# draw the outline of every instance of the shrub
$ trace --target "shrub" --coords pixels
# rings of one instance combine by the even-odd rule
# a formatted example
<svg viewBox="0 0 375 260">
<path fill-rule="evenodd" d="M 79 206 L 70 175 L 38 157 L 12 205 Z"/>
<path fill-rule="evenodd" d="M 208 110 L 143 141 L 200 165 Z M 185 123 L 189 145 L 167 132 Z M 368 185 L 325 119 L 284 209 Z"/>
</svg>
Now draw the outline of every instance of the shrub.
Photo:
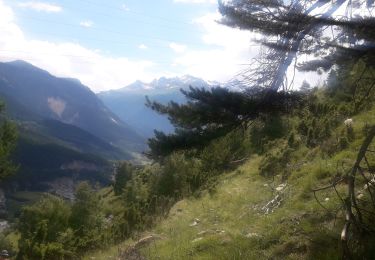
<svg viewBox="0 0 375 260">
<path fill-rule="evenodd" d="M 52 196 L 46 196 L 34 205 L 25 207 L 22 211 L 19 224 L 19 231 L 21 235 L 19 242 L 19 250 L 18 259 L 49 259 L 53 256 L 54 259 L 68 259 L 73 257 L 73 252 L 75 250 L 70 243 L 63 244 L 64 241 L 73 241 L 72 233 L 68 231 L 69 226 L 70 208 L 63 200 Z"/>
<path fill-rule="evenodd" d="M 281 148 L 271 150 L 267 153 L 265 155 L 261 161 L 260 164 L 259 169 L 260 175 L 264 176 L 265 177 L 270 177 L 281 174 L 280 175 L 285 179 L 288 175 L 288 164 L 290 163 L 291 159 L 291 153 L 293 150 L 286 146 L 282 146 Z"/>
</svg>

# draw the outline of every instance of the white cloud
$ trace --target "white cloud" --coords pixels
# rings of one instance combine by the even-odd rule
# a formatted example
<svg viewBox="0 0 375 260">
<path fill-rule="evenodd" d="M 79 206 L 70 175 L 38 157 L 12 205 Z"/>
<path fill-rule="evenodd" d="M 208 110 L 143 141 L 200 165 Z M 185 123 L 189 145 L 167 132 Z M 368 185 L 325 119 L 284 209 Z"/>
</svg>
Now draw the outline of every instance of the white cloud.
<svg viewBox="0 0 375 260">
<path fill-rule="evenodd" d="M 199 4 L 206 3 L 215 4 L 219 1 L 217 0 L 173 0 L 174 2 L 179 3 L 188 3 Z"/>
<path fill-rule="evenodd" d="M 27 38 L 16 23 L 14 13 L 10 7 L 5 5 L 3 1 L 0 0 L 0 27 L 3 28 L 0 32 L 0 61 L 25 60 L 39 67 L 48 71 L 54 75 L 62 77 L 73 77 L 78 79 L 84 84 L 88 86 L 95 92 L 122 87 L 127 85 L 138 79 L 151 80 L 160 74 L 155 72 L 154 62 L 146 60 L 131 60 L 125 57 L 113 57 L 103 54 L 99 51 L 86 48 L 78 44 L 67 42 L 56 43 L 52 42 Z"/>
<path fill-rule="evenodd" d="M 242 31 L 225 26 L 215 22 L 221 17 L 219 13 L 211 13 L 194 20 L 194 23 L 205 31 L 202 40 L 208 48 L 206 49 L 200 49 L 188 50 L 184 53 L 180 53 L 175 59 L 173 65 L 184 73 L 193 75 L 208 80 L 225 81 L 231 78 L 245 66 L 239 65 L 241 64 L 248 63 L 259 51 L 259 47 L 250 46 L 253 44 L 251 40 L 254 35 L 246 31 Z"/>
<path fill-rule="evenodd" d="M 141 44 L 137 47 L 140 49 L 144 50 L 148 49 L 148 46 L 144 44 Z"/>
<path fill-rule="evenodd" d="M 89 28 L 93 26 L 93 22 L 88 20 L 80 22 L 80 26 L 87 28 Z"/>
<path fill-rule="evenodd" d="M 218 13 L 210 13 L 192 21 L 205 31 L 202 37 L 202 41 L 208 46 L 207 50 L 199 49 L 189 50 L 176 56 L 172 66 L 177 71 L 183 71 L 184 74 L 188 74 L 208 80 L 215 81 L 224 82 L 231 79 L 241 71 L 250 67 L 246 64 L 250 64 L 259 54 L 261 50 L 259 44 L 254 42 L 253 39 L 260 39 L 261 35 L 241 30 L 235 29 L 222 25 L 217 22 L 222 16 Z M 299 87 L 305 78 L 313 85 L 318 84 L 324 81 L 324 76 L 319 76 L 315 73 L 303 73 L 297 72 L 294 81 L 294 86 Z M 289 68 L 288 73 L 289 83 L 293 76 L 293 70 Z"/>
<path fill-rule="evenodd" d="M 41 12 L 39 11 L 47 12 L 51 13 L 51 12 L 55 13 L 60 12 L 62 11 L 62 7 L 58 5 L 44 2 L 34 1 L 27 1 L 29 2 L 24 2 L 18 3 L 18 5 L 19 7 L 32 9 Z"/>
<path fill-rule="evenodd" d="M 178 44 L 173 42 L 169 44 L 169 46 L 174 52 L 178 53 L 182 53 L 186 51 L 187 50 L 187 46 L 182 44 Z"/>
</svg>

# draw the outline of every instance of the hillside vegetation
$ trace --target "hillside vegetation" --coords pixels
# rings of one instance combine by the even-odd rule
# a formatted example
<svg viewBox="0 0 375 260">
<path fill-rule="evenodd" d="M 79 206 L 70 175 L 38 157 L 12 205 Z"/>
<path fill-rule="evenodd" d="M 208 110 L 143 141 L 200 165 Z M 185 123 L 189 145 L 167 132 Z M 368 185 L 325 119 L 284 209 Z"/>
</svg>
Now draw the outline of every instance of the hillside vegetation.
<svg viewBox="0 0 375 260">
<path fill-rule="evenodd" d="M 179 201 L 172 207 L 165 219 L 161 219 L 154 227 L 146 232 L 136 233 L 133 238 L 122 245 L 115 246 L 112 250 L 91 255 L 86 259 L 117 259 L 119 251 L 129 251 L 140 239 L 151 235 L 155 237 L 148 245 L 139 247 L 139 253 L 148 259 L 340 259 L 340 234 L 343 226 L 344 218 L 340 200 L 333 188 L 316 194 L 322 206 L 318 203 L 312 190 L 329 184 L 343 170 L 337 167 L 344 164 L 349 168 L 354 162 L 359 148 L 364 138 L 364 129 L 369 124 L 375 123 L 375 107 L 353 117 L 353 138 L 346 147 L 341 148 L 328 157 L 325 146 L 318 146 L 310 149 L 303 145 L 293 148 L 290 152 L 288 163 L 283 167 L 279 167 L 280 154 L 287 150 L 287 140 L 279 139 L 273 142 L 266 154 L 250 156 L 242 165 L 218 178 L 216 186 L 199 194 Z M 279 156 L 269 168 L 274 172 L 274 176 L 268 178 L 262 174 L 268 156 Z M 343 122 L 331 131 L 333 136 L 339 136 L 346 128 Z M 338 191 L 343 197 L 347 189 L 344 183 L 337 186 Z M 371 258 L 375 253 L 369 250 L 363 257 Z M 361 186 L 358 194 L 369 195 Z M 374 237 L 367 237 L 369 245 L 374 242 Z M 374 162 L 373 155 L 370 159 Z"/>
</svg>

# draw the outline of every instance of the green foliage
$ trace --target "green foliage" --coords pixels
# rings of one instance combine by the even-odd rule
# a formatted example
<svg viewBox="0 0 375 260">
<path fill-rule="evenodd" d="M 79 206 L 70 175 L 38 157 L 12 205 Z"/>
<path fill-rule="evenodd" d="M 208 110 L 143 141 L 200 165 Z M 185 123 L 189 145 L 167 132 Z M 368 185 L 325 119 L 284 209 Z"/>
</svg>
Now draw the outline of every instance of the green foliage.
<svg viewBox="0 0 375 260">
<path fill-rule="evenodd" d="M 64 259 L 68 259 L 74 257 L 74 249 L 71 242 L 74 237 L 72 232 L 69 231 L 69 227 L 70 207 L 61 199 L 51 196 L 47 196 L 35 204 L 24 208 L 19 221 L 19 231 L 21 235 L 19 243 L 19 250 L 18 259 Z"/>
<path fill-rule="evenodd" d="M 268 123 L 265 130 L 273 134 L 278 134 L 276 130 L 280 123 L 280 118 L 273 116 L 289 113 L 289 108 L 298 106 L 301 101 L 301 94 L 297 92 L 271 91 L 266 89 L 258 88 L 251 89 L 246 92 L 239 92 L 231 91 L 225 88 L 200 89 L 191 87 L 188 91 L 181 91 L 187 98 L 188 102 L 184 104 L 179 104 L 172 101 L 167 105 L 165 105 L 147 100 L 147 106 L 161 114 L 167 115 L 177 129 L 174 134 L 167 135 L 160 132 L 155 132 L 155 137 L 149 140 L 150 153 L 149 156 L 154 159 L 159 159 L 170 154 L 174 151 L 185 151 L 192 148 L 197 148 L 202 149 L 212 141 L 229 133 L 237 128 L 242 127 L 255 120 L 265 115 Z"/>
<path fill-rule="evenodd" d="M 18 259 L 77 259 L 84 252 L 105 246 L 113 242 L 111 220 L 106 221 L 103 211 L 102 203 L 97 191 L 91 187 L 88 183 L 85 182 L 78 185 L 75 195 L 75 200 L 72 204 L 51 195 L 47 195 L 34 204 L 23 208 L 19 221 L 18 230 L 20 234 Z"/>
<path fill-rule="evenodd" d="M 156 194 L 162 196 L 174 198 L 178 198 L 191 194 L 191 192 L 197 189 L 201 183 L 200 168 L 201 170 L 201 163 L 197 160 L 193 158 L 188 158 L 182 153 L 174 153 L 166 159 L 163 165 L 162 172 L 160 172 L 159 178 L 157 182 L 157 187 Z"/>
<path fill-rule="evenodd" d="M 338 114 L 335 106 L 328 103 L 323 102 L 317 102 L 311 101 L 305 109 L 301 111 L 299 115 L 301 119 L 300 120 L 297 130 L 300 135 L 305 137 L 306 145 L 310 147 L 314 147 L 320 144 L 324 140 L 330 137 L 332 133 L 332 129 L 340 122 L 343 117 Z"/>
<path fill-rule="evenodd" d="M 293 133 L 292 131 L 288 138 L 288 146 L 291 147 L 295 147 L 297 145 L 297 141 L 295 135 L 294 131 Z"/>
<path fill-rule="evenodd" d="M 121 194 L 128 181 L 132 179 L 133 173 L 135 169 L 134 168 L 130 163 L 126 163 L 126 161 L 124 164 L 123 162 L 117 170 L 116 177 L 115 175 L 114 190 L 115 194 L 117 195 Z"/>
<path fill-rule="evenodd" d="M 267 143 L 273 140 L 285 137 L 287 130 L 287 123 L 289 119 L 288 116 L 282 116 L 276 112 L 275 114 L 263 115 L 257 120 L 253 122 L 250 128 L 250 136 L 251 148 L 254 152 L 261 153 L 265 151 Z"/>
<path fill-rule="evenodd" d="M 275 142 L 270 142 L 268 145 L 271 147 L 279 147 L 275 149 L 268 149 L 259 165 L 259 172 L 261 176 L 268 177 L 272 177 L 278 175 L 282 176 L 283 179 L 286 179 L 289 174 L 290 169 L 287 168 L 291 160 L 291 154 L 293 150 L 286 145 Z"/>
<path fill-rule="evenodd" d="M 328 78 L 327 90 L 332 102 L 340 103 L 341 112 L 347 116 L 350 116 L 364 110 L 369 108 L 374 101 L 375 93 L 374 72 L 375 68 L 368 65 L 365 58 L 363 58 L 356 61 L 342 64 L 335 70 L 331 71 Z"/>
<path fill-rule="evenodd" d="M 1 116 L 0 122 L 2 122 L 0 126 L 0 181 L 12 174 L 17 170 L 17 168 L 10 159 L 10 156 L 15 147 L 17 139 L 17 132 L 15 124 L 12 123 L 2 117 Z M 4 107 L 3 103 L 0 103 L 0 113 L 4 111 Z"/>
<path fill-rule="evenodd" d="M 1 250 L 2 250 L 6 249 L 8 252 L 10 256 L 15 256 L 18 249 L 14 242 L 13 240 L 12 242 L 12 235 L 9 230 L 2 230 L 4 231 L 0 233 L 0 246 Z"/>
<path fill-rule="evenodd" d="M 74 243 L 78 250 L 87 250 L 95 248 L 99 246 L 102 242 L 102 231 L 104 224 L 104 217 L 101 211 L 100 202 L 97 191 L 92 188 L 87 182 L 83 182 L 77 187 L 75 195 L 75 202 L 71 209 L 70 222 L 70 226 L 75 232 L 75 241 Z"/>
<path fill-rule="evenodd" d="M 183 152 L 175 152 L 164 158 L 162 163 L 143 167 L 135 167 L 127 163 L 123 163 L 118 169 L 114 185 L 116 194 L 121 202 L 121 208 L 118 213 L 114 224 L 113 225 L 117 238 L 125 238 L 137 231 L 145 229 L 154 223 L 156 217 L 167 214 L 172 205 L 177 201 L 185 197 L 193 195 L 199 195 L 202 190 L 207 189 L 213 190 L 219 175 L 235 166 L 232 162 L 244 158 L 249 154 L 250 144 L 248 131 L 238 130 L 230 133 L 223 137 L 217 139 L 202 149 Z"/>
</svg>

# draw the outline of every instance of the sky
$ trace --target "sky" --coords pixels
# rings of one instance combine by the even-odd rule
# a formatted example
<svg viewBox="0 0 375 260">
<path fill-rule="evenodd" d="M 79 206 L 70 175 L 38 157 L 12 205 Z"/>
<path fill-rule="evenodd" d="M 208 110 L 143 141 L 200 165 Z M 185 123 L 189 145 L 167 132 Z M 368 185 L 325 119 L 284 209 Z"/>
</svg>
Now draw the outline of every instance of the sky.
<svg viewBox="0 0 375 260">
<path fill-rule="evenodd" d="M 217 22 L 220 18 L 216 0 L 105 0 L 0 0 L 0 61 L 9 61 L 19 59 L 25 60 L 57 76 L 76 78 L 95 92 L 121 88 L 137 80 L 148 81 L 164 76 L 168 77 L 188 75 L 199 77 L 205 80 L 224 82 L 230 79 L 259 52 L 259 47 L 252 43 L 252 34 L 248 32 L 226 27 Z"/>
</svg>

